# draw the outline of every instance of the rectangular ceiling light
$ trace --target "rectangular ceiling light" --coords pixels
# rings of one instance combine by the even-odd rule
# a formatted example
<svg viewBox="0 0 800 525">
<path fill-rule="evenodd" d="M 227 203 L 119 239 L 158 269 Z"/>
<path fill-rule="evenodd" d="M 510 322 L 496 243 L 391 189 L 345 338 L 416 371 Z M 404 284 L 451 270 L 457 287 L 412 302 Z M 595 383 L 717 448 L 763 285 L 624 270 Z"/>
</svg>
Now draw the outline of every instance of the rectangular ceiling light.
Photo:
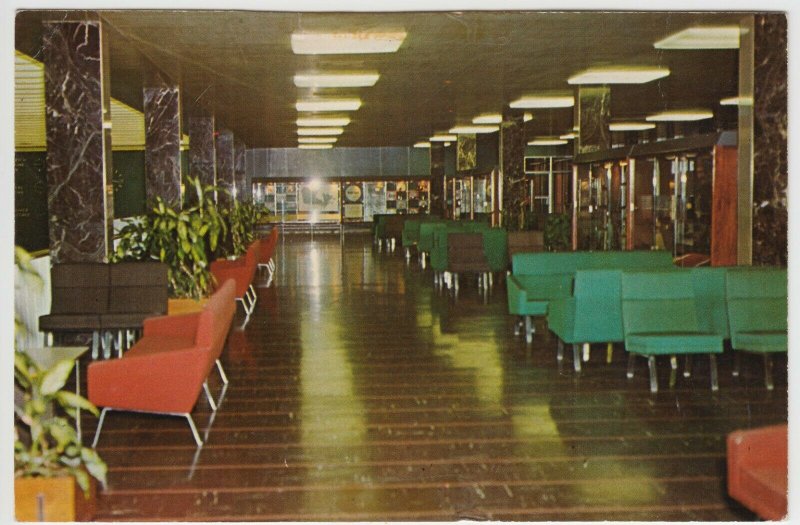
<svg viewBox="0 0 800 525">
<path fill-rule="evenodd" d="M 546 137 L 540 137 L 530 141 L 526 144 L 533 146 L 551 146 L 562 145 L 567 144 L 567 140 L 558 138 Z"/>
<path fill-rule="evenodd" d="M 559 139 L 564 140 L 574 140 L 577 136 L 575 132 L 570 132 L 559 136 Z"/>
<path fill-rule="evenodd" d="M 294 85 L 301 88 L 327 88 L 350 87 L 367 87 L 374 86 L 379 78 L 379 73 L 322 73 L 318 74 L 296 74 L 294 77 Z"/>
<path fill-rule="evenodd" d="M 724 98 L 720 100 L 720 105 L 737 105 L 753 106 L 753 101 L 752 97 L 743 97 L 738 96 L 732 97 Z"/>
<path fill-rule="evenodd" d="M 690 110 L 680 110 L 666 111 L 650 115 L 646 117 L 646 120 L 650 122 L 667 121 L 696 121 L 711 118 L 713 117 L 713 112 L 705 109 L 692 109 Z"/>
<path fill-rule="evenodd" d="M 338 138 L 333 136 L 329 137 L 324 136 L 320 137 L 306 137 L 300 136 L 302 137 L 298 137 L 298 143 L 305 144 L 324 144 L 335 143 Z"/>
<path fill-rule="evenodd" d="M 528 122 L 532 120 L 533 118 L 533 114 L 530 112 L 525 112 L 523 116 L 523 122 Z"/>
<path fill-rule="evenodd" d="M 483 114 L 476 117 L 472 119 L 472 124 L 500 124 L 502 121 L 502 115 L 498 113 L 493 113 L 491 114 Z"/>
<path fill-rule="evenodd" d="M 413 148 L 430 148 L 431 146 L 430 142 L 422 141 L 414 144 Z"/>
<path fill-rule="evenodd" d="M 389 53 L 396 52 L 403 42 L 407 34 L 405 31 L 390 31 L 388 32 L 360 32 L 338 33 L 313 33 L 299 32 L 291 34 L 291 46 L 294 54 L 351 54 L 374 53 Z"/>
<path fill-rule="evenodd" d="M 487 133 L 491 133 L 495 132 L 499 130 L 499 126 L 493 125 L 474 125 L 470 126 L 457 126 L 450 129 L 448 133 L 455 134 L 472 134 Z"/>
<path fill-rule="evenodd" d="M 673 34 L 653 44 L 656 49 L 736 49 L 740 47 L 740 30 L 738 26 L 732 25 L 730 26 L 716 26 L 696 27 L 688 28 Z"/>
<path fill-rule="evenodd" d="M 457 135 L 448 135 L 440 134 L 442 135 L 436 135 L 433 136 L 428 139 L 432 142 L 450 142 L 457 141 Z"/>
<path fill-rule="evenodd" d="M 301 136 L 319 136 L 340 135 L 344 132 L 343 128 L 339 127 L 339 128 L 330 127 L 328 128 L 298 128 L 297 134 Z"/>
<path fill-rule="evenodd" d="M 342 111 L 353 111 L 359 109 L 361 105 L 361 100 L 357 98 L 351 99 L 334 99 L 308 100 L 298 101 L 296 104 L 297 111 L 304 112 Z"/>
<path fill-rule="evenodd" d="M 570 95 L 528 95 L 511 102 L 508 107 L 515 108 L 565 108 L 574 106 L 574 97 Z"/>
<path fill-rule="evenodd" d="M 299 144 L 298 147 L 300 149 L 330 149 L 334 146 L 331 144 Z"/>
<path fill-rule="evenodd" d="M 297 126 L 304 127 L 341 127 L 346 126 L 352 121 L 346 117 L 301 117 L 296 120 Z"/>
<path fill-rule="evenodd" d="M 670 70 L 666 68 L 656 67 L 619 66 L 617 67 L 600 67 L 590 68 L 574 75 L 568 79 L 568 83 L 572 85 L 595 84 L 642 84 L 670 75 Z"/>
<path fill-rule="evenodd" d="M 617 122 L 609 124 L 609 131 L 640 131 L 647 130 L 655 128 L 655 124 L 646 122 Z"/>
</svg>

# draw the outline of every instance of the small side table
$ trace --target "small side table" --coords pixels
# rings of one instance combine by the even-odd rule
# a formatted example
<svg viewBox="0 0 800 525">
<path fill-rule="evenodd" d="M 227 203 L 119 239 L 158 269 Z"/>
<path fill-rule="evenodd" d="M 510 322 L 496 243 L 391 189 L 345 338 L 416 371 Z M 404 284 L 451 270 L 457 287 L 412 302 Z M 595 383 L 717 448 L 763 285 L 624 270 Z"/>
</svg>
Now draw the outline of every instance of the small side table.
<svg viewBox="0 0 800 525">
<path fill-rule="evenodd" d="M 28 356 L 42 369 L 49 369 L 58 362 L 67 359 L 72 359 L 75 363 L 74 369 L 75 371 L 76 395 L 80 395 L 80 379 L 79 360 L 81 356 L 87 352 L 90 348 L 83 346 L 57 346 L 53 347 L 30 348 L 25 350 Z M 82 437 L 80 417 L 80 408 L 78 407 L 76 411 L 76 428 L 78 440 L 82 442 Z"/>
</svg>

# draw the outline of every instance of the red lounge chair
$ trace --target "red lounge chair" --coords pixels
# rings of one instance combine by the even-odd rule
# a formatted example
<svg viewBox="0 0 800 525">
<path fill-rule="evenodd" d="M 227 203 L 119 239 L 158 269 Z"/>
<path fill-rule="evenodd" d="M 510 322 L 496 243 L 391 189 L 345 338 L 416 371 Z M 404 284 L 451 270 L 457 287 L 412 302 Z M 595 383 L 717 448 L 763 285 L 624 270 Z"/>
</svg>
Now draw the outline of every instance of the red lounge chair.
<svg viewBox="0 0 800 525">
<path fill-rule="evenodd" d="M 248 248 L 245 256 L 234 260 L 228 260 L 222 259 L 213 261 L 209 267 L 218 284 L 231 279 L 235 282 L 235 297 L 243 306 L 246 316 L 241 328 L 247 324 L 256 304 L 257 298 L 255 290 L 252 285 L 253 280 L 257 266 L 258 255 L 260 251 L 260 241 L 256 239 Z"/>
<path fill-rule="evenodd" d="M 784 424 L 749 430 L 740 430 L 729 434 L 727 442 L 728 487 L 729 495 L 766 520 L 782 520 L 787 516 L 788 438 L 788 427 Z"/>
<path fill-rule="evenodd" d="M 198 447 L 203 445 L 190 413 L 197 401 L 201 388 L 205 390 L 213 411 L 217 409 L 208 389 L 207 378 L 215 363 L 224 383 L 229 382 L 219 361 L 235 311 L 235 282 L 227 281 L 208 301 L 201 312 L 191 314 L 148 318 L 144 322 L 143 337 L 120 359 L 90 363 L 88 370 L 88 399 L 102 410 L 92 447 L 96 446 L 107 411 L 111 410 L 130 411 L 181 416 L 187 419 Z"/>
</svg>

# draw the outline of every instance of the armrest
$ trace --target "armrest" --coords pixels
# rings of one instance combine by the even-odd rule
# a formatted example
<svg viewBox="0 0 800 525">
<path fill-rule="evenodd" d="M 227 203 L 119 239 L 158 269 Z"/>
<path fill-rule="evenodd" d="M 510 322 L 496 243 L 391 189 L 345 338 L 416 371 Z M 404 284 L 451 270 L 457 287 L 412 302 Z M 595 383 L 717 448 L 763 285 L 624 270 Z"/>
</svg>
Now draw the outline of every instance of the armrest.
<svg viewBox="0 0 800 525">
<path fill-rule="evenodd" d="M 177 315 L 171 315 L 148 318 L 144 320 L 143 331 L 143 336 L 160 335 L 165 335 L 193 337 L 196 333 L 200 312 Z"/>
</svg>

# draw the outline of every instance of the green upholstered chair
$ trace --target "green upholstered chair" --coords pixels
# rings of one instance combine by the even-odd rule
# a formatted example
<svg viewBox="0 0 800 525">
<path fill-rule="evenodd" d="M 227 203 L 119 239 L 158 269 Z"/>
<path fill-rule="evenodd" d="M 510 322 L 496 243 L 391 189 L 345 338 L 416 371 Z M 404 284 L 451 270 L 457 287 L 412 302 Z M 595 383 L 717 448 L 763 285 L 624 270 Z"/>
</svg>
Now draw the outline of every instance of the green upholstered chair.
<svg viewBox="0 0 800 525">
<path fill-rule="evenodd" d="M 531 343 L 534 331 L 532 317 L 542 316 L 546 315 L 549 302 L 555 299 L 567 297 L 571 294 L 573 276 L 577 270 L 606 269 L 673 268 L 671 253 L 663 251 L 603 251 L 599 252 L 577 251 L 569 252 L 518 253 L 512 257 L 512 273 L 507 280 L 508 305 L 510 314 L 521 316 L 525 323 L 526 342 Z"/>
<path fill-rule="evenodd" d="M 551 299 L 547 313 L 548 328 L 559 337 L 557 360 L 562 361 L 564 344 L 572 344 L 574 368 L 576 372 L 581 372 L 581 359 L 580 350 L 581 346 L 593 343 L 608 343 L 624 341 L 622 322 L 621 299 L 621 270 L 576 270 L 571 294 Z"/>
<path fill-rule="evenodd" d="M 736 364 L 734 372 L 738 376 L 739 364 L 739 352 L 762 354 L 765 366 L 765 384 L 768 389 L 773 390 L 771 354 L 778 352 L 787 352 L 788 347 L 787 332 L 787 274 L 785 269 L 743 269 L 728 270 L 726 289 L 727 309 L 729 321 L 731 344 L 735 354 Z"/>
<path fill-rule="evenodd" d="M 712 316 L 701 314 L 699 310 L 701 302 L 697 300 L 697 295 L 691 271 L 625 271 L 622 276 L 622 303 L 624 339 L 626 350 L 630 353 L 628 377 L 633 377 L 634 355 L 647 356 L 650 375 L 650 392 L 658 392 L 656 357 L 663 355 L 671 356 L 673 370 L 677 369 L 676 355 L 691 354 L 706 354 L 710 356 L 712 390 L 718 390 L 716 354 L 723 352 L 722 343 L 724 336 L 710 321 Z"/>
</svg>

